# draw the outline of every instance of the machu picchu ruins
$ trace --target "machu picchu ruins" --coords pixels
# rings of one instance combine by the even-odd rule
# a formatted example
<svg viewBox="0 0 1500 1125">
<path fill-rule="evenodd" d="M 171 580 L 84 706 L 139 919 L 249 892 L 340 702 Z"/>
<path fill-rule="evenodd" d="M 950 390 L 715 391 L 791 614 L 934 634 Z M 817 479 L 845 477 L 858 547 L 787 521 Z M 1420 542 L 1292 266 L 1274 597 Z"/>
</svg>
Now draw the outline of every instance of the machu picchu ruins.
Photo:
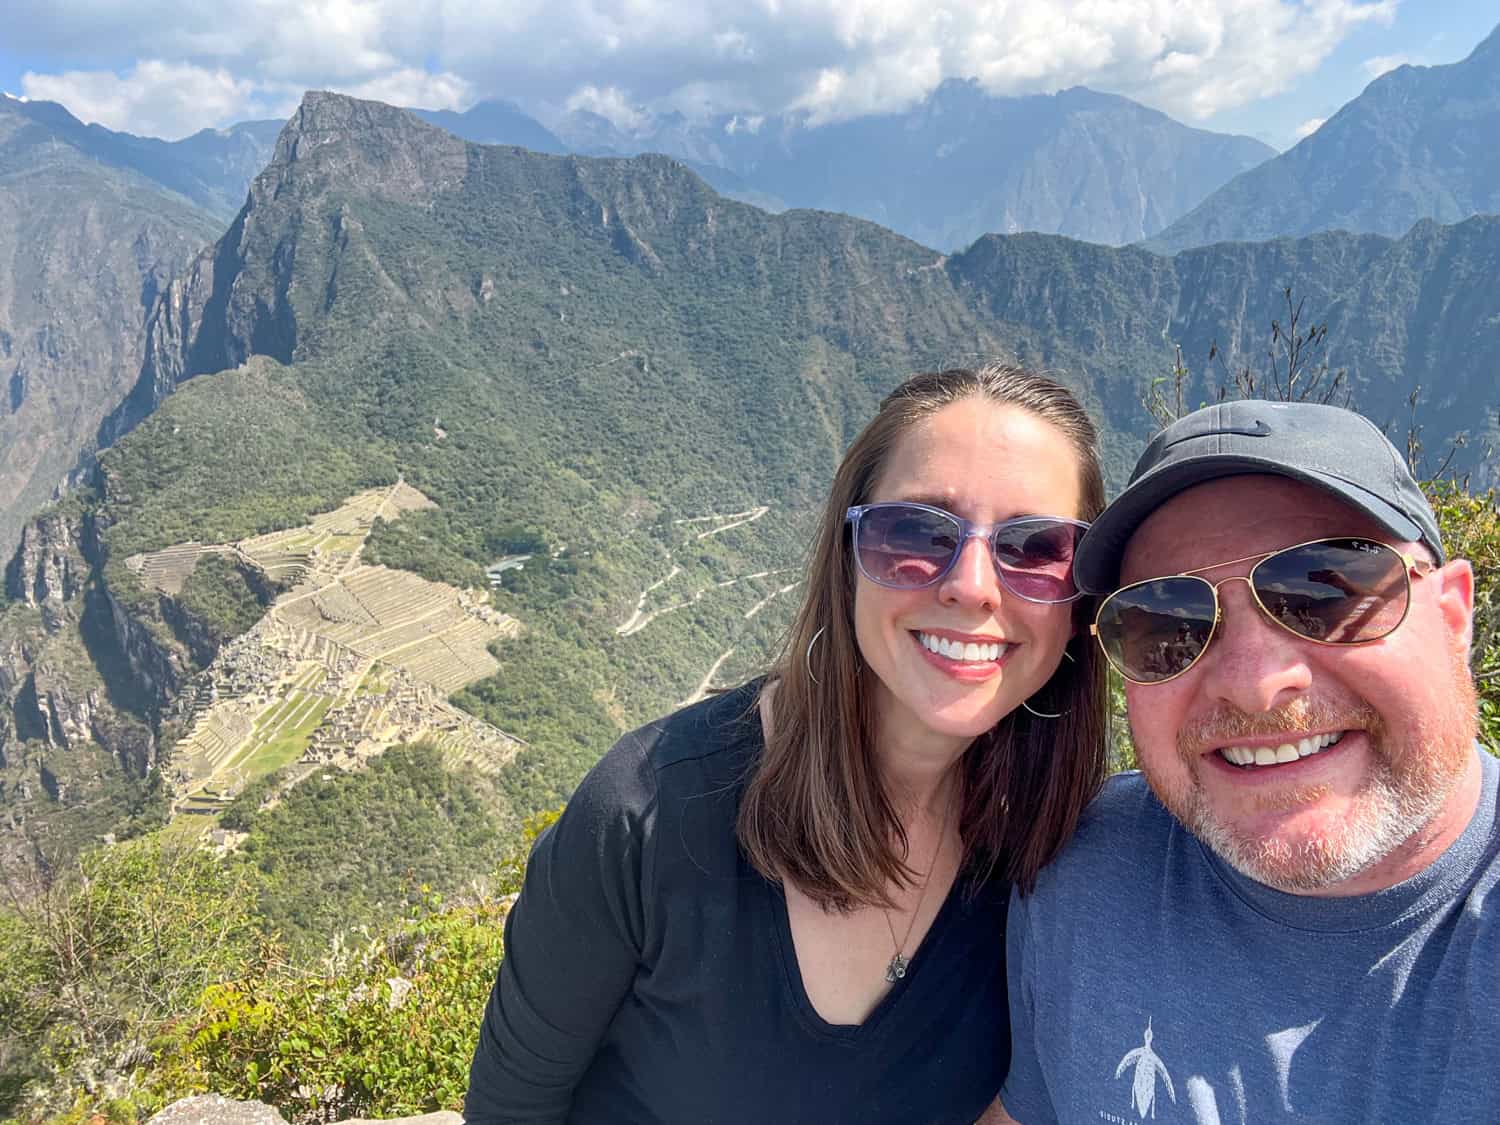
<svg viewBox="0 0 1500 1125">
<path fill-rule="evenodd" d="M 403 571 L 360 562 L 364 543 L 375 522 L 434 505 L 416 489 L 399 480 L 394 486 L 366 491 L 301 527 L 226 544 L 185 543 L 125 560 L 146 585 L 177 595 L 200 558 L 209 553 L 230 556 L 287 588 L 249 631 L 225 644 L 180 704 L 180 737 L 172 750 L 166 772 L 175 789 L 174 814 L 206 814 L 218 811 L 252 779 L 287 766 L 290 781 L 327 767 L 352 768 L 392 745 L 423 740 L 487 773 L 497 771 L 521 746 L 518 740 L 448 703 L 448 694 L 495 673 L 500 668 L 487 646 L 520 633 L 520 622 L 488 605 L 488 590 L 462 590 Z"/>
</svg>

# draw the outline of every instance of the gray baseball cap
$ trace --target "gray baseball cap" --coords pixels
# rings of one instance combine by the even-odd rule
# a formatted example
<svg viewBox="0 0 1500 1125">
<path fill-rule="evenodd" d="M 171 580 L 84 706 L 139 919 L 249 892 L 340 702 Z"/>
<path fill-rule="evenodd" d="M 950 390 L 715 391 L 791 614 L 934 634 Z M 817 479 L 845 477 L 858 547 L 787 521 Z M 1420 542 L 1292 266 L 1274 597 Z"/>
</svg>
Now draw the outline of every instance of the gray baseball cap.
<svg viewBox="0 0 1500 1125">
<path fill-rule="evenodd" d="M 1087 593 L 1104 594 L 1117 588 L 1121 560 L 1128 540 L 1150 513 L 1183 490 L 1212 479 L 1241 474 L 1276 474 L 1319 487 L 1366 515 L 1399 540 L 1426 543 L 1440 564 L 1446 560 L 1436 517 L 1399 451 L 1371 421 L 1350 410 L 1313 403 L 1236 400 L 1202 408 L 1181 418 L 1156 435 L 1138 461 L 1127 487 L 1095 520 L 1080 544 L 1074 559 L 1075 581 Z"/>
</svg>

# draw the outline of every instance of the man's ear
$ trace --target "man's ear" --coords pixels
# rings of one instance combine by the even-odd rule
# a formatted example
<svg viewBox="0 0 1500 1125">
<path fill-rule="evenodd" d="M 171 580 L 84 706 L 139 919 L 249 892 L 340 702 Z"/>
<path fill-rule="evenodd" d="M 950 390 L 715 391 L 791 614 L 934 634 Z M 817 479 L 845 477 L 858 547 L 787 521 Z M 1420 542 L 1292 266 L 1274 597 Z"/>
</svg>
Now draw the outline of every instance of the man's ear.
<svg viewBox="0 0 1500 1125">
<path fill-rule="evenodd" d="M 1472 567 L 1467 559 L 1455 559 L 1430 573 L 1423 581 L 1436 581 L 1440 584 L 1437 596 L 1440 610 L 1454 644 L 1459 646 L 1467 659 L 1472 640 L 1472 622 L 1475 588 Z"/>
</svg>

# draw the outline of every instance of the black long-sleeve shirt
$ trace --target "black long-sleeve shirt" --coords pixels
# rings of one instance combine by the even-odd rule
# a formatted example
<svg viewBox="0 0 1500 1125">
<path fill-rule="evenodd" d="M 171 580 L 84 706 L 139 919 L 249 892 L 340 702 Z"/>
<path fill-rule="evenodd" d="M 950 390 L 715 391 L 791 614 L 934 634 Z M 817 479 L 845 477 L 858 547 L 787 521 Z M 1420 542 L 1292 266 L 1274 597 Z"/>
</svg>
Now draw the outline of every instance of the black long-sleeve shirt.
<svg viewBox="0 0 1500 1125">
<path fill-rule="evenodd" d="M 583 781 L 560 820 L 537 841 L 521 894 L 506 923 L 506 953 L 483 1021 L 465 1108 L 466 1122 L 676 1123 L 971 1124 L 994 1097 L 1006 1073 L 1009 1055 L 1004 937 L 1008 885 L 956 881 L 907 971 L 861 1025 L 831 1025 L 818 1016 L 803 989 L 782 890 L 751 867 L 736 843 L 735 819 L 746 770 L 764 745 L 751 684 L 658 721 L 623 738 Z"/>
</svg>

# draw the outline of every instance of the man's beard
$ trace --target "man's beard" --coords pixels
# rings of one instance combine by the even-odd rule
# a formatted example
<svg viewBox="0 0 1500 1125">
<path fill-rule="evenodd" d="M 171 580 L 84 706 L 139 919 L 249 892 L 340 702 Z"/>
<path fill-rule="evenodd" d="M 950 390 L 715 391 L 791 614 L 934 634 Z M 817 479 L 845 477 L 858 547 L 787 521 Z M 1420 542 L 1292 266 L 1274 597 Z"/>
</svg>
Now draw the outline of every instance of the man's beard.
<svg viewBox="0 0 1500 1125">
<path fill-rule="evenodd" d="M 1237 710 L 1216 712 L 1179 733 L 1179 758 L 1188 764 L 1189 782 L 1170 790 L 1146 775 L 1159 800 L 1184 826 L 1233 868 L 1257 882 L 1291 893 L 1319 892 L 1346 882 L 1384 860 L 1435 819 L 1461 776 L 1477 735 L 1477 694 L 1463 654 L 1453 654 L 1451 665 L 1453 689 L 1443 715 L 1411 719 L 1411 744 L 1392 745 L 1386 724 L 1368 704 L 1349 710 L 1301 700 L 1278 710 L 1253 716 Z M 1322 732 L 1336 729 L 1365 731 L 1371 746 L 1371 772 L 1354 799 L 1352 808 L 1336 829 L 1308 834 L 1296 842 L 1256 834 L 1219 819 L 1196 776 L 1198 755 L 1204 745 L 1231 745 L 1255 736 Z M 1327 794 L 1327 786 L 1314 785 L 1290 792 L 1268 795 L 1257 811 L 1289 810 L 1318 801 Z"/>
</svg>

